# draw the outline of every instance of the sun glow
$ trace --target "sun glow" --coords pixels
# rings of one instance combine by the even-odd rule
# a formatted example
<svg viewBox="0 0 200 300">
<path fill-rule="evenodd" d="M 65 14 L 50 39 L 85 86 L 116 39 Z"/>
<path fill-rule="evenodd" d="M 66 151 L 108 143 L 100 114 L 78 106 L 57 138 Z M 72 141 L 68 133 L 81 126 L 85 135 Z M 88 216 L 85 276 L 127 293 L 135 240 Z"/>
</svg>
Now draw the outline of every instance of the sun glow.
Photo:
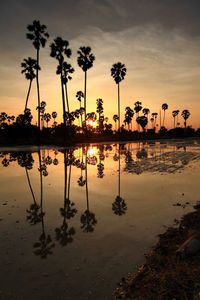
<svg viewBox="0 0 200 300">
<path fill-rule="evenodd" d="M 94 156 L 97 152 L 97 148 L 95 148 L 97 147 L 93 148 L 92 147 L 88 149 L 88 155 L 90 156 Z"/>
<path fill-rule="evenodd" d="M 86 124 L 92 126 L 93 128 L 95 124 L 96 123 L 91 120 L 88 121 L 86 121 Z"/>
</svg>

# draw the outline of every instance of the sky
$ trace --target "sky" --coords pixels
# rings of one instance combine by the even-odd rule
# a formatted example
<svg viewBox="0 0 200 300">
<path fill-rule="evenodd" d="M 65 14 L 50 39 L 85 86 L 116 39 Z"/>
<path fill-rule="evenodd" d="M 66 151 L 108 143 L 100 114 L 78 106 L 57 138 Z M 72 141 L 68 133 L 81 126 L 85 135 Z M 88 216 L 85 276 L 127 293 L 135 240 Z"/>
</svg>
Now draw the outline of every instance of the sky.
<svg viewBox="0 0 200 300">
<path fill-rule="evenodd" d="M 0 112 L 4 111 L 11 115 L 16 115 L 23 112 L 28 88 L 28 82 L 21 73 L 20 65 L 24 58 L 30 57 L 35 58 L 36 52 L 30 40 L 26 40 L 27 26 L 34 20 L 40 20 L 41 24 L 45 24 L 50 37 L 45 48 L 41 49 L 41 57 L 40 62 L 41 70 L 39 75 L 41 96 L 41 100 L 47 103 L 46 112 L 58 111 L 58 121 L 62 120 L 62 101 L 59 77 L 56 73 L 56 60 L 50 57 L 50 50 L 49 45 L 57 35 L 68 41 L 73 54 L 68 61 L 76 69 L 73 78 L 68 84 L 70 107 L 71 111 L 79 108 L 79 103 L 76 98 L 76 91 L 84 89 L 84 74 L 77 64 L 77 51 L 80 46 L 90 46 L 95 57 L 94 66 L 88 72 L 87 107 L 88 111 L 96 111 L 96 99 L 102 98 L 104 102 L 104 114 L 112 122 L 113 115 L 117 113 L 117 87 L 110 74 L 110 70 L 113 64 L 119 61 L 125 64 L 127 71 L 124 81 L 120 84 L 121 98 L 121 118 L 124 119 L 124 111 L 126 106 L 133 108 L 136 101 L 141 101 L 143 108 L 149 108 L 151 112 L 159 112 L 162 104 L 167 103 L 169 107 L 166 113 L 166 127 L 173 127 L 172 111 L 176 109 L 187 109 L 192 113 L 187 123 L 195 128 L 200 127 L 200 82 L 200 0 L 194 0 L 56 0 L 14 0 L 1 2 L 0 19 Z M 28 106 L 32 111 L 36 123 L 37 109 L 36 83 L 34 82 L 32 88 Z M 183 126 L 183 119 L 179 116 L 179 120 Z"/>
</svg>

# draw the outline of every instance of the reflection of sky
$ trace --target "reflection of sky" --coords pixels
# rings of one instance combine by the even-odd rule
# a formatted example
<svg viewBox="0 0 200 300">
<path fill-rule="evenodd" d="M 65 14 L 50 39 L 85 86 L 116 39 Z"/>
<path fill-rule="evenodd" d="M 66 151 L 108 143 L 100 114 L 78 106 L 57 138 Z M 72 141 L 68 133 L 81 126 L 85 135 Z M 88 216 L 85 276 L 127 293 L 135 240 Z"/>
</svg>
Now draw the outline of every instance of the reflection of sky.
<svg viewBox="0 0 200 300">
<path fill-rule="evenodd" d="M 101 161 L 104 165 L 104 178 L 97 178 L 97 166 L 99 162 L 100 147 L 96 145 L 88 145 L 88 156 L 97 157 L 96 165 L 88 164 L 88 196 L 90 210 L 94 213 L 97 220 L 93 233 L 85 233 L 81 231 L 80 216 L 86 209 L 86 186 L 80 187 L 77 182 L 82 170 L 72 164 L 71 171 L 71 177 L 70 200 L 74 202 L 78 213 L 69 220 L 69 228 L 73 226 L 76 232 L 73 236 L 73 242 L 62 248 L 55 240 L 55 228 L 62 226 L 63 218 L 59 213 L 64 204 L 64 154 L 58 151 L 56 157 L 59 161 L 58 165 L 47 165 L 48 176 L 43 177 L 43 185 L 44 195 L 43 199 L 44 223 L 46 233 L 50 234 L 56 246 L 53 250 L 53 255 L 43 261 L 33 255 L 32 245 L 37 241 L 41 233 L 41 223 L 31 227 L 26 219 L 27 210 L 33 201 L 28 185 L 25 170 L 15 162 L 10 162 L 9 167 L 3 167 L 0 162 L 0 192 L 1 218 L 0 240 L 1 244 L 0 255 L 2 259 L 0 266 L 4 273 L 2 286 L 3 294 L 9 280 L 9 291 L 18 287 L 19 293 L 22 285 L 24 293 L 32 291 L 36 299 L 37 293 L 36 286 L 43 284 L 43 293 L 48 293 L 50 283 L 56 285 L 53 292 L 64 289 L 67 280 L 68 293 L 74 299 L 81 299 L 79 292 L 86 297 L 89 290 L 93 288 L 93 294 L 96 300 L 101 293 L 101 299 L 105 299 L 105 293 L 108 295 L 122 275 L 130 272 L 130 262 L 133 270 L 144 261 L 143 253 L 149 250 L 157 240 L 156 235 L 163 232 L 163 225 L 173 224 L 174 218 L 180 218 L 183 212 L 183 208 L 172 206 L 179 201 L 183 205 L 186 201 L 191 204 L 184 210 L 189 212 L 198 199 L 199 189 L 200 160 L 190 161 L 181 172 L 177 172 L 173 174 L 153 172 L 154 174 L 145 171 L 140 175 L 124 172 L 125 162 L 125 153 L 129 150 L 134 161 L 143 161 L 136 158 L 137 151 L 145 148 L 150 160 L 152 151 L 157 155 L 173 152 L 181 154 L 185 153 L 182 141 L 174 143 L 156 144 L 144 144 L 135 143 L 120 146 L 121 156 L 121 197 L 125 200 L 127 207 L 126 214 L 119 217 L 112 212 L 112 205 L 118 193 L 118 175 L 119 160 L 113 161 L 114 154 L 118 154 L 119 145 L 112 145 L 111 151 L 104 151 L 105 159 Z M 35 151 L 33 155 L 34 162 L 33 169 L 28 171 L 33 189 L 35 193 L 36 201 L 40 202 L 40 179 L 38 155 Z M 200 154 L 199 144 L 186 145 L 186 153 Z M 41 156 L 55 158 L 54 150 L 42 150 Z M 81 161 L 82 149 L 77 148 L 74 153 L 75 158 Z M 30 276 L 35 279 L 30 281 Z M 85 170 L 82 173 L 85 178 Z M 69 176 L 69 165 L 67 172 Z M 85 155 L 82 160 L 85 162 Z M 177 146 L 182 146 L 179 150 Z M 9 153 L 5 156 L 9 158 Z M 100 273 L 99 278 L 96 273 Z"/>
<path fill-rule="evenodd" d="M 80 106 L 75 96 L 77 90 L 83 89 L 83 72 L 78 68 L 76 60 L 76 51 L 82 45 L 90 45 L 96 57 L 95 65 L 88 73 L 88 108 L 91 112 L 96 110 L 96 99 L 101 97 L 104 101 L 105 114 L 111 123 L 113 114 L 117 112 L 117 105 L 116 101 L 117 91 L 113 80 L 110 75 L 110 68 L 116 61 L 121 61 L 127 65 L 127 75 L 121 87 L 121 96 L 122 116 L 124 116 L 124 107 L 129 106 L 133 107 L 133 103 L 137 100 L 141 100 L 144 107 L 150 108 L 151 112 L 159 111 L 160 105 L 166 101 L 169 105 L 169 109 L 166 113 L 166 125 L 173 127 L 173 120 L 171 116 L 171 111 L 177 109 L 188 109 L 192 112 L 188 123 L 200 127 L 198 119 L 199 103 L 199 87 L 198 80 L 200 71 L 199 48 L 200 44 L 199 35 L 199 2 L 194 0 L 190 1 L 184 0 L 165 1 L 152 0 L 140 1 L 132 0 L 122 1 L 92 0 L 68 1 L 44 1 L 37 6 L 37 1 L 33 2 L 22 0 L 20 2 L 12 1 L 2 3 L 0 15 L 1 21 L 1 29 L 0 52 L 1 60 L 0 73 L 1 77 L 0 88 L 0 111 L 6 111 L 10 114 L 22 112 L 24 105 L 28 84 L 20 73 L 20 63 L 26 57 L 30 56 L 35 57 L 35 52 L 30 43 L 25 37 L 26 27 L 35 18 L 46 24 L 52 40 L 58 35 L 69 40 L 73 54 L 70 61 L 75 69 L 72 80 L 69 84 L 69 92 L 70 108 L 74 110 Z M 59 79 L 55 74 L 56 63 L 49 55 L 49 45 L 41 51 L 41 65 L 42 69 L 40 73 L 41 91 L 41 99 L 47 102 L 47 111 L 51 112 L 57 110 L 59 122 L 62 116 L 61 95 Z M 36 86 L 34 82 L 30 98 L 30 107 L 36 118 Z"/>
</svg>

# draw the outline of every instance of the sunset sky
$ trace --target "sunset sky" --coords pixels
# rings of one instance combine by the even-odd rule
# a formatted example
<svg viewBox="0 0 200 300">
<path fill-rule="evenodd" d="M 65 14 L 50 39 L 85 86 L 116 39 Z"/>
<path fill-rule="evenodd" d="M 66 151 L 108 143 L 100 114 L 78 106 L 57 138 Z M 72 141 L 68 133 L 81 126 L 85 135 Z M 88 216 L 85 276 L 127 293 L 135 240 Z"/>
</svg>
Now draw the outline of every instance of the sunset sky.
<svg viewBox="0 0 200 300">
<path fill-rule="evenodd" d="M 16 115 L 23 112 L 28 86 L 28 82 L 21 73 L 20 65 L 24 58 L 31 57 L 36 58 L 36 52 L 32 45 L 31 41 L 26 39 L 26 26 L 34 20 L 38 20 L 47 27 L 50 37 L 45 48 L 41 50 L 40 67 L 41 65 L 40 82 L 41 100 L 47 102 L 47 112 L 57 111 L 59 122 L 62 117 L 62 105 L 60 85 L 60 78 L 56 74 L 57 61 L 49 56 L 50 51 L 49 45 L 57 35 L 69 41 L 73 56 L 67 61 L 76 69 L 72 80 L 69 84 L 69 98 L 71 111 L 80 107 L 75 95 L 76 91 L 84 89 L 84 74 L 77 64 L 77 51 L 80 46 L 90 46 L 96 58 L 93 68 L 88 71 L 87 111 L 96 111 L 96 98 L 102 98 L 104 102 L 104 115 L 108 117 L 111 123 L 113 114 L 117 114 L 117 87 L 109 72 L 112 64 L 119 61 L 125 64 L 127 68 L 127 75 L 121 85 L 121 103 L 122 121 L 126 105 L 134 108 L 134 102 L 141 101 L 143 106 L 149 108 L 151 112 L 159 112 L 162 103 L 168 103 L 169 108 L 166 112 L 166 126 L 173 127 L 172 110 L 179 109 L 180 111 L 187 109 L 192 113 L 187 123 L 196 128 L 200 126 L 200 0 L 66 0 L 40 0 L 11 0 L 1 2 L 0 19 L 0 55 L 1 59 L 0 70 L 0 112 L 4 111 L 10 114 Z M 36 123 L 36 109 L 37 103 L 36 84 L 34 81 L 28 106 L 32 111 Z M 182 126 L 184 121 L 179 117 Z"/>
</svg>

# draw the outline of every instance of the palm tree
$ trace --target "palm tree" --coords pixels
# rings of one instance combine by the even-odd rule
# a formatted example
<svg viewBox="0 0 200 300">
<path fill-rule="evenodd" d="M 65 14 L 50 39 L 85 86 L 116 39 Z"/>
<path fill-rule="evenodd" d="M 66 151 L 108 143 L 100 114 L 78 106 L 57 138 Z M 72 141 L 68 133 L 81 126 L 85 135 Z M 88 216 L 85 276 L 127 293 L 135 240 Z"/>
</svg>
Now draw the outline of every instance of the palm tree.
<svg viewBox="0 0 200 300">
<path fill-rule="evenodd" d="M 113 115 L 113 119 L 115 123 L 115 131 L 116 129 L 116 121 L 120 119 L 119 118 L 118 115 L 114 114 L 116 115 Z"/>
<path fill-rule="evenodd" d="M 174 110 L 173 112 L 172 110 L 172 115 L 174 119 L 174 129 L 175 127 L 175 119 L 177 115 L 178 117 L 179 110 Z"/>
<path fill-rule="evenodd" d="M 125 66 L 125 65 L 120 62 L 113 64 L 112 68 L 111 69 L 111 76 L 114 78 L 115 82 L 118 86 L 118 110 L 119 124 L 118 129 L 120 129 L 120 87 L 119 85 L 122 80 L 124 80 L 124 78 L 126 74 L 127 70 Z"/>
<path fill-rule="evenodd" d="M 86 93 L 87 77 L 87 73 L 88 69 L 90 69 L 93 65 L 94 59 L 95 61 L 95 57 L 91 52 L 91 48 L 89 47 L 85 47 L 83 46 L 82 48 L 81 46 L 77 52 L 78 56 L 77 60 L 78 66 L 82 69 L 85 74 L 85 79 L 84 96 L 84 101 L 85 117 L 85 121 L 86 119 Z"/>
<path fill-rule="evenodd" d="M 48 123 L 51 119 L 51 115 L 49 113 L 45 113 L 44 116 L 44 120 L 45 120 L 47 124 L 47 129 L 48 127 Z"/>
<path fill-rule="evenodd" d="M 54 111 L 54 113 L 53 111 L 51 115 L 54 120 L 54 125 L 56 125 L 56 121 L 55 120 L 57 117 L 57 112 Z"/>
<path fill-rule="evenodd" d="M 69 106 L 68 94 L 67 87 L 67 82 L 72 79 L 71 75 L 70 74 L 74 73 L 74 68 L 72 68 L 71 64 L 66 63 L 68 62 L 63 62 L 62 67 L 62 71 L 60 65 L 57 67 L 57 74 L 61 74 L 62 72 L 63 82 L 63 83 L 65 87 L 65 91 L 67 107 L 68 113 L 70 113 Z"/>
<path fill-rule="evenodd" d="M 154 127 L 156 130 L 156 124 L 158 113 L 154 112 L 156 113 L 152 113 L 152 117 L 154 120 Z"/>
<path fill-rule="evenodd" d="M 142 102 L 138 101 L 137 101 L 133 104 L 135 105 L 134 109 L 136 114 L 136 120 L 139 116 L 139 113 L 142 109 Z M 139 124 L 137 121 L 138 125 L 138 132 L 139 130 Z"/>
<path fill-rule="evenodd" d="M 127 122 L 128 126 L 128 130 L 129 130 L 129 126 L 131 122 L 134 115 L 134 111 L 129 107 L 126 107 L 125 112 L 125 121 L 124 119 L 125 125 Z"/>
<path fill-rule="evenodd" d="M 142 127 L 143 131 L 145 131 L 145 128 L 148 122 L 148 120 L 146 116 L 141 116 L 137 117 L 136 121 L 138 124 L 139 125 Z"/>
<path fill-rule="evenodd" d="M 165 104 L 162 104 L 162 110 L 164 110 L 163 121 L 163 126 L 164 128 L 165 114 L 165 110 L 169 109 L 168 108 L 168 104 L 167 103 L 163 103 Z"/>
<path fill-rule="evenodd" d="M 30 93 L 32 82 L 35 77 L 36 77 L 35 70 L 37 70 L 38 67 L 40 71 L 40 67 L 37 65 L 37 61 L 36 60 L 31 58 L 32 57 L 28 57 L 28 59 L 24 59 L 22 63 L 21 64 L 22 69 L 21 73 L 24 74 L 26 79 L 30 81 L 27 95 L 25 105 L 25 109 L 23 110 L 26 110 Z"/>
<path fill-rule="evenodd" d="M 62 73 L 64 61 L 64 55 L 69 58 L 71 55 L 71 50 L 69 47 L 68 49 L 69 43 L 67 40 L 63 40 L 60 36 L 53 40 L 55 41 L 50 45 L 51 51 L 50 56 L 53 57 L 55 57 L 58 61 L 59 64 L 57 70 L 57 74 L 60 74 L 61 84 L 62 97 L 63 107 L 63 118 L 64 126 L 66 126 L 66 112 L 65 103 L 64 88 L 63 84 L 64 85 Z"/>
<path fill-rule="evenodd" d="M 188 117 L 189 119 L 190 113 L 187 109 L 185 110 L 183 110 L 181 114 L 181 116 L 182 116 L 184 120 L 184 125 L 186 129 L 186 125 L 188 124 L 186 124 Z"/>
<path fill-rule="evenodd" d="M 34 20 L 32 24 L 27 26 L 29 33 L 26 34 L 27 39 L 31 39 L 29 40 L 33 41 L 33 46 L 35 47 L 36 51 L 37 62 L 36 77 L 37 86 L 38 102 L 38 107 L 40 107 L 40 100 L 39 83 L 39 79 L 38 72 L 40 68 L 39 67 L 39 52 L 41 47 L 45 47 L 46 42 L 49 37 L 49 35 L 46 30 L 48 28 L 44 25 L 41 25 L 39 19 L 38 21 Z M 40 130 L 40 111 L 38 108 L 38 126 Z"/>
<path fill-rule="evenodd" d="M 147 119 L 147 127 L 148 125 L 148 115 L 150 112 L 151 111 L 147 108 L 144 108 L 142 111 L 145 117 L 146 115 Z"/>
<path fill-rule="evenodd" d="M 81 105 L 81 101 L 83 97 L 84 99 L 84 93 L 81 91 L 77 91 L 76 96 L 77 100 L 79 101 L 80 105 L 79 115 L 81 116 L 81 127 L 82 125 L 82 115 L 84 111 L 80 108 L 82 108 Z M 79 124 L 80 126 L 80 123 Z"/>
<path fill-rule="evenodd" d="M 99 114 L 99 123 L 100 121 L 101 115 L 103 112 L 104 111 L 103 106 L 103 100 L 99 98 L 99 99 L 96 100 L 97 108 L 96 112 Z"/>
</svg>

